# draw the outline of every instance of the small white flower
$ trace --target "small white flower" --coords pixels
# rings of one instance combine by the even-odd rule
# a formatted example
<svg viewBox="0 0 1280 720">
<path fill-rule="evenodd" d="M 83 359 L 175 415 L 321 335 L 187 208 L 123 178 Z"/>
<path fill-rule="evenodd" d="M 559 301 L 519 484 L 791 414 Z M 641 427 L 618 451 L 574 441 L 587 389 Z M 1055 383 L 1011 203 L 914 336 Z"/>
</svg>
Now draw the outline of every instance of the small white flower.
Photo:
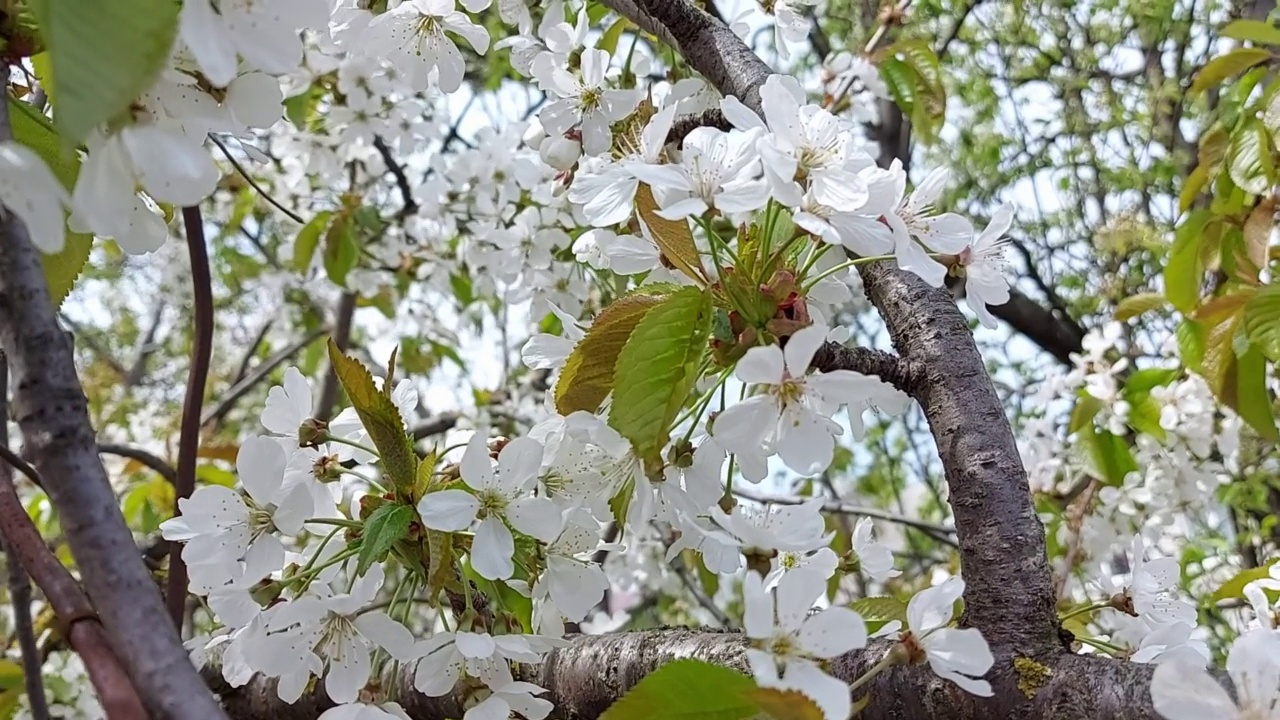
<svg viewBox="0 0 1280 720">
<path fill-rule="evenodd" d="M 965 587 L 962 579 L 953 577 L 940 584 L 917 593 L 908 603 L 907 613 L 909 633 L 903 640 L 913 652 L 913 662 L 927 661 L 935 673 L 974 695 L 990 697 L 993 690 L 988 682 L 977 678 L 984 676 L 994 663 L 994 658 L 985 640 L 976 628 L 959 629 L 946 627 L 952 619 L 955 603 L 962 595 Z"/>
<path fill-rule="evenodd" d="M 759 129 L 746 132 L 732 131 L 727 133 L 713 127 L 698 127 L 684 138 L 680 163 L 673 165 L 636 165 L 631 168 L 633 173 L 654 189 L 661 208 L 656 214 L 670 220 L 680 220 L 690 216 L 700 215 L 713 207 L 724 213 L 738 213 L 754 211 L 764 206 L 769 196 L 768 184 L 760 176 L 760 156 L 754 145 L 760 133 Z"/>
<path fill-rule="evenodd" d="M 318 720 L 411 720 L 399 703 L 389 702 L 379 704 L 362 702 L 357 702 L 334 706 L 320 715 Z"/>
<path fill-rule="evenodd" d="M 1210 650 L 1204 641 L 1191 639 L 1191 634 L 1195 629 L 1193 625 L 1181 622 L 1162 623 L 1143 638 L 1137 651 L 1130 658 L 1133 662 L 1148 663 L 1158 663 L 1175 662 L 1203 666 L 1210 660 Z"/>
<path fill-rule="evenodd" d="M 445 31 L 462 36 L 481 56 L 487 52 L 490 38 L 485 28 L 472 22 L 466 14 L 457 10 L 454 0 L 409 0 L 373 19 L 360 39 L 360 45 L 384 56 L 399 69 L 407 73 L 411 87 L 426 89 L 431 70 L 437 70 L 437 83 L 444 93 L 453 93 L 459 89 L 465 74 L 465 61 L 455 42 L 446 35 Z"/>
<path fill-rule="evenodd" d="M 66 221 L 64 208 L 70 204 L 70 198 L 66 190 L 42 159 L 31 149 L 12 141 L 0 143 L 0 204 L 15 214 L 26 226 L 30 240 L 41 252 L 50 254 L 60 252 L 64 246 Z"/>
<path fill-rule="evenodd" d="M 977 237 L 971 245 L 960 252 L 958 261 L 964 270 L 966 302 L 985 327 L 995 329 L 998 323 L 988 310 L 988 306 L 1002 305 L 1009 301 L 1008 282 L 1004 274 L 1010 269 L 1003 253 L 1009 242 L 1002 238 L 1012 224 L 1013 210 L 1011 205 L 1003 204 L 997 209 L 988 225 Z"/>
<path fill-rule="evenodd" d="M 1166 662 L 1156 667 L 1151 684 L 1151 696 L 1155 710 L 1168 720 L 1270 720 L 1277 717 L 1280 701 L 1280 637 L 1270 630 L 1256 629 L 1237 638 L 1229 651 L 1226 669 L 1235 686 L 1238 702 L 1234 701 L 1216 679 L 1198 663 Z"/>
<path fill-rule="evenodd" d="M 478 518 L 480 523 L 476 531 L 471 550 L 471 562 L 477 573 L 489 580 L 503 580 L 511 577 L 514 570 L 514 540 L 507 523 L 519 531 L 547 543 L 555 538 L 560 526 L 560 514 L 553 502 L 546 498 L 529 497 L 528 493 L 537 481 L 543 455 L 543 445 L 530 438 L 517 438 L 508 443 L 499 454 L 497 473 L 492 466 L 484 433 L 476 432 L 469 443 L 460 464 L 462 479 L 474 492 L 452 489 L 428 493 L 418 502 L 418 510 L 424 525 L 431 529 L 452 532 L 465 530 Z"/>
<path fill-rule="evenodd" d="M 549 135 L 563 135 L 577 124 L 581 127 L 583 151 L 589 155 L 597 155 L 608 151 L 612 144 L 610 124 L 626 118 L 641 100 L 642 94 L 638 89 L 607 89 L 605 76 L 609 63 L 609 53 L 594 47 L 582 51 L 580 76 L 558 67 L 549 75 L 550 88 L 560 99 L 553 101 L 542 110 L 539 116 Z"/>
<path fill-rule="evenodd" d="M 570 201 L 582 205 L 583 214 L 594 227 L 607 227 L 626 221 L 634 210 L 634 199 L 640 182 L 633 169 L 638 166 L 658 165 L 667 136 L 673 124 L 676 107 L 672 105 L 654 114 L 641 132 L 639 146 L 616 163 L 604 158 L 580 166 L 568 194 Z"/>
<path fill-rule="evenodd" d="M 290 367 L 285 372 L 283 385 L 274 386 L 270 388 L 260 419 L 263 426 L 272 433 L 288 437 L 297 437 L 300 426 L 312 416 L 312 391 L 309 382 L 296 367 Z"/>
<path fill-rule="evenodd" d="M 1181 622 L 1194 624 L 1196 617 L 1195 607 L 1191 603 L 1175 598 L 1171 592 L 1177 585 L 1180 575 L 1179 562 L 1173 558 L 1146 559 L 1146 549 L 1141 535 L 1135 535 L 1130 547 L 1131 580 L 1128 590 L 1135 610 L 1139 615 L 1149 617 L 1155 622 Z"/>
<path fill-rule="evenodd" d="M 900 575 L 900 571 L 894 569 L 894 563 L 891 551 L 885 546 L 874 539 L 873 534 L 874 527 L 870 518 L 863 517 L 859 520 L 855 527 L 853 535 L 853 551 L 859 563 L 861 573 L 875 581 L 881 581 Z"/>
<path fill-rule="evenodd" d="M 863 430 L 861 414 L 873 404 L 889 412 L 906 410 L 907 397 L 878 379 L 847 370 L 807 375 L 811 360 L 826 338 L 826 328 L 814 325 L 800 330 L 790 337 L 784 350 L 774 345 L 751 348 L 737 364 L 736 375 L 742 382 L 763 385 L 765 392 L 726 408 L 715 420 L 714 434 L 730 452 L 758 453 L 762 447 L 775 449 L 790 469 L 803 474 L 816 474 L 830 465 L 834 454 L 834 439 L 843 429 L 831 417 L 844 403 L 849 405 L 849 418 L 855 437 L 861 437 Z"/>
<path fill-rule="evenodd" d="M 270 4 L 248 0 L 194 0 L 183 4 L 180 19 L 181 37 L 210 83 L 217 87 L 226 87 L 237 75 L 237 53 L 256 69 L 272 75 L 284 75 L 295 71 L 302 62 L 303 44 L 298 30 L 304 28 L 324 28 L 329 20 L 328 8 L 322 0 L 275 0 Z"/>
<path fill-rule="evenodd" d="M 945 168 L 934 169 L 908 196 L 905 191 L 907 179 L 900 160 L 895 159 L 889 170 L 894 182 L 895 210 L 885 215 L 893 234 L 896 258 L 900 268 L 914 273 L 936 288 L 942 286 L 946 273 L 945 267 L 928 255 L 921 245 L 940 253 L 957 254 L 973 240 L 974 231 L 972 225 L 966 218 L 954 213 L 934 214 L 932 205 L 941 194 L 949 175 Z"/>
<path fill-rule="evenodd" d="M 532 592 L 534 598 L 549 598 L 565 619 L 574 622 L 580 621 L 599 604 L 610 584 L 602 568 L 583 556 L 596 552 L 599 545 L 597 531 L 575 521 L 578 510 L 571 507 L 562 514 L 562 528 L 556 538 L 546 546 L 546 568 L 534 584 Z M 593 525 L 595 521 L 588 516 L 582 520 Z"/>
</svg>

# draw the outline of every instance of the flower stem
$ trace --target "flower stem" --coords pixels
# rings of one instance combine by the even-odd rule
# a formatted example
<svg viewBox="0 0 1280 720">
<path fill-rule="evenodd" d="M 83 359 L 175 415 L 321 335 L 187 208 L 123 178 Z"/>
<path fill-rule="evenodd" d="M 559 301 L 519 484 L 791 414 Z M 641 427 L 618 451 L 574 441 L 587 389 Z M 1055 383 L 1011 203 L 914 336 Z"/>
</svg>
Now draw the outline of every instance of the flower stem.
<svg viewBox="0 0 1280 720">
<path fill-rule="evenodd" d="M 906 662 L 905 649 L 899 642 L 889 649 L 883 658 L 857 679 L 849 685 L 850 692 L 854 691 L 866 684 L 876 676 L 890 667 Z"/>
<path fill-rule="evenodd" d="M 1059 621 L 1062 622 L 1074 617 L 1098 610 L 1107 608 L 1112 606 L 1109 602 L 1099 602 L 1078 608 L 1059 617 Z"/>
<path fill-rule="evenodd" d="M 339 437 L 327 433 L 325 440 L 328 442 L 346 445 L 366 452 L 380 458 L 380 456 L 377 450 L 348 439 Z"/>
</svg>

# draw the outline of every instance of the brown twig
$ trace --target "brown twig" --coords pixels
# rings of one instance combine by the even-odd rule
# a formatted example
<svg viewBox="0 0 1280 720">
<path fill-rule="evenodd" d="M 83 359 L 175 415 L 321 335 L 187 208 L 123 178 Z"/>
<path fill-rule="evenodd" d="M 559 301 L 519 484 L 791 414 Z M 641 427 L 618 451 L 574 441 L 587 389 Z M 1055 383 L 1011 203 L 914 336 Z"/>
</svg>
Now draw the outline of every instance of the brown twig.
<svg viewBox="0 0 1280 720">
<path fill-rule="evenodd" d="M 341 297 L 335 312 L 334 331 L 331 339 L 345 353 L 350 343 L 352 323 L 357 297 L 354 292 L 345 292 Z M 323 381 L 318 399 L 315 406 L 314 418 L 321 421 L 326 421 L 330 419 L 338 397 L 338 379 L 331 365 Z"/>
<path fill-rule="evenodd" d="M 322 327 L 313 331 L 257 366 L 253 371 L 222 394 L 217 404 L 208 410 L 201 421 L 202 427 L 215 426 L 232 410 L 237 402 L 252 389 L 269 376 L 272 371 L 290 359 L 309 344 L 328 332 L 328 328 Z"/>
<path fill-rule="evenodd" d="M 381 136 L 375 136 L 373 143 L 383 159 L 387 169 L 393 176 L 403 200 L 403 206 L 396 216 L 401 220 L 416 214 L 419 209 L 403 167 L 394 159 L 391 150 Z"/>
<path fill-rule="evenodd" d="M 161 475 L 166 480 L 173 484 L 177 483 L 177 470 L 170 464 L 160 457 L 140 448 L 114 443 L 99 443 L 98 448 L 99 453 L 132 459 Z"/>
<path fill-rule="evenodd" d="M 36 720 L 49 720 L 48 704 L 44 692 L 42 669 L 43 659 L 37 644 L 31 617 L 31 587 L 30 578 L 15 555 L 9 551 L 7 544 L 0 542 L 7 556 L 8 584 L 14 615 L 14 624 L 22 659 L 24 684 L 32 717 Z M 7 422 L 8 412 L 7 394 L 8 388 L 8 365 L 4 353 L 0 349 L 0 447 L 7 449 L 9 443 Z"/>
<path fill-rule="evenodd" d="M 211 358 L 214 323 L 214 312 L 209 265 L 201 212 L 196 205 L 182 208 L 190 260 L 194 303 L 194 335 L 191 360 L 182 415 L 177 467 L 174 516 L 181 515 L 180 502 L 194 493 L 197 458 L 201 428 L 201 411 Z M 171 547 L 166 602 L 171 618 L 180 632 L 186 612 L 188 574 L 179 544 Z"/>
</svg>

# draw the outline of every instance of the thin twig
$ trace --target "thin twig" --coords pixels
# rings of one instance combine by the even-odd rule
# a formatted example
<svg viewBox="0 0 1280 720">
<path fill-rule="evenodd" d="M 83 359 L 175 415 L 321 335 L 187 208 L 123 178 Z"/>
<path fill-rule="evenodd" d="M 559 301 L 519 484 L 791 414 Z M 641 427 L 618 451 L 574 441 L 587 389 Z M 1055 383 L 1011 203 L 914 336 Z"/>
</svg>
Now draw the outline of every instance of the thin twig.
<svg viewBox="0 0 1280 720">
<path fill-rule="evenodd" d="M 31 601 L 32 597 L 30 579 L 15 555 L 9 552 L 7 545 L 0 541 L 7 556 L 9 593 L 14 615 L 14 623 L 22 658 L 24 686 L 26 690 L 31 715 L 34 720 L 49 720 L 49 713 L 47 699 L 44 692 L 42 672 L 42 658 L 37 644 L 31 617 Z M 7 420 L 8 414 L 7 392 L 8 388 L 8 364 L 4 353 L 0 349 L 0 447 L 7 449 L 9 445 Z"/>
<path fill-rule="evenodd" d="M 414 426 L 410 431 L 411 437 L 416 441 L 444 433 L 456 426 L 460 417 L 458 413 L 448 412 L 428 419 Z"/>
<path fill-rule="evenodd" d="M 0 444 L 0 460 L 3 460 L 33 482 L 40 485 L 39 477 L 34 468 L 18 455 L 8 448 L 7 444 Z"/>
<path fill-rule="evenodd" d="M 218 403 L 207 411 L 201 422 L 202 427 L 215 425 L 221 421 L 244 395 L 270 375 L 273 370 L 290 359 L 306 346 L 328 332 L 328 328 L 320 327 L 269 358 L 259 365 L 248 375 L 222 394 Z"/>
<path fill-rule="evenodd" d="M 954 539 L 955 529 L 950 527 L 907 517 L 875 508 L 854 505 L 838 501 L 824 502 L 822 508 L 824 512 L 850 514 L 884 520 L 928 532 L 938 540 L 954 547 L 958 546 Z M 810 501 L 809 497 L 768 495 L 751 490 L 747 490 L 735 485 L 733 492 L 739 497 L 757 502 L 768 504 L 797 505 Z"/>
<path fill-rule="evenodd" d="M 241 381 L 249 371 L 253 359 L 258 349 L 264 341 L 267 334 L 274 325 L 275 317 L 267 320 L 246 351 L 238 368 L 237 372 L 232 381 L 233 385 Z"/>
<path fill-rule="evenodd" d="M 275 207 L 297 223 L 305 225 L 307 221 L 295 212 L 284 206 L 262 188 L 257 183 L 232 155 L 227 147 L 211 133 L 207 137 L 220 149 L 230 164 L 245 180 L 250 186 L 270 204 Z"/>
<path fill-rule="evenodd" d="M 397 214 L 398 218 L 402 220 L 416 214 L 420 208 L 413 196 L 413 192 L 402 166 L 394 159 L 391 150 L 381 136 L 375 136 L 373 143 L 383 159 L 388 171 L 393 175 L 403 200 L 403 206 Z"/>
<path fill-rule="evenodd" d="M 98 447 L 99 453 L 132 459 L 161 475 L 165 479 L 174 485 L 177 481 L 177 470 L 170 464 L 160 457 L 140 448 L 121 444 L 107 443 L 100 443 Z"/>
<path fill-rule="evenodd" d="M 194 492 L 198 449 L 200 440 L 201 411 L 210 363 L 214 325 L 214 311 L 209 263 L 201 213 L 197 205 L 182 208 L 190 260 L 193 291 L 194 319 L 192 356 L 182 414 L 175 488 L 175 518 L 181 514 L 180 503 Z M 176 543 L 171 550 L 166 602 L 171 617 L 181 634 L 187 599 L 188 573 L 179 547 Z"/>
<path fill-rule="evenodd" d="M 155 338 L 162 320 L 165 304 L 162 298 L 157 301 L 147 330 L 139 341 L 134 360 L 123 379 L 123 383 L 126 388 L 132 388 L 142 381 L 145 376 L 147 362 L 157 349 Z"/>
</svg>

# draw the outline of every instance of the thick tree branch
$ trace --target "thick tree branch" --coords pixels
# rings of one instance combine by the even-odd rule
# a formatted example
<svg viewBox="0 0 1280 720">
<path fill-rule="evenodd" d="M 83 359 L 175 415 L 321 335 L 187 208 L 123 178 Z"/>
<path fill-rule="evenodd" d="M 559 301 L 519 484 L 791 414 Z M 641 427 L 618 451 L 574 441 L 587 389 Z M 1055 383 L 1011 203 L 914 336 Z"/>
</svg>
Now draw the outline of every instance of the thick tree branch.
<svg viewBox="0 0 1280 720">
<path fill-rule="evenodd" d="M 168 623 L 156 622 L 165 616 L 164 605 L 123 518 L 100 459 L 83 389 L 77 376 L 70 339 L 58 326 L 56 311 L 51 303 L 39 255 L 21 222 L 8 213 L 0 222 L 0 344 L 8 353 L 15 389 L 12 401 L 15 418 L 25 441 L 25 452 L 42 478 L 108 639 L 155 719 L 213 719 L 225 717 L 191 665 L 177 633 Z M 0 104 L 0 142 L 12 140 L 6 107 Z"/>
<path fill-rule="evenodd" d="M 1158 720 L 1147 692 L 1152 666 L 1097 657 L 1055 654 L 1048 658 L 1025 657 L 997 645 L 997 671 L 987 676 L 994 688 L 993 698 L 976 697 L 934 674 L 927 666 L 900 667 L 886 671 L 868 687 L 873 699 L 858 720 L 991 720 L 995 718 L 1052 718 L 1056 720 Z M 652 670 L 670 661 L 690 657 L 745 671 L 747 639 L 738 633 L 675 629 L 569 637 L 570 646 L 553 652 L 541 666 L 518 665 L 515 669 L 517 679 L 541 685 L 556 708 L 552 717 L 574 720 L 597 719 L 613 702 Z M 320 683 L 293 706 L 279 701 L 273 681 L 258 677 L 242 688 L 232 688 L 224 681 L 216 660 L 202 671 L 211 687 L 222 697 L 229 715 L 236 720 L 312 720 L 332 705 Z M 398 699 L 413 720 L 442 720 L 463 715 L 461 695 L 427 698 L 412 687 L 413 668 L 405 668 L 394 681 Z M 852 682 L 882 657 L 890 643 L 881 640 L 870 648 L 835 659 L 832 666 L 834 676 Z"/>
<path fill-rule="evenodd" d="M 181 516 L 181 501 L 191 496 L 195 489 L 197 460 L 201 427 L 201 411 L 211 359 L 214 318 L 211 278 L 201 212 L 195 205 L 182 209 L 190 260 L 193 291 L 193 346 L 181 422 L 176 478 L 174 482 L 175 497 L 174 516 Z M 175 543 L 170 550 L 166 603 L 176 628 L 181 632 L 186 612 L 188 577 L 187 567 L 181 553 L 181 545 Z"/>
</svg>

